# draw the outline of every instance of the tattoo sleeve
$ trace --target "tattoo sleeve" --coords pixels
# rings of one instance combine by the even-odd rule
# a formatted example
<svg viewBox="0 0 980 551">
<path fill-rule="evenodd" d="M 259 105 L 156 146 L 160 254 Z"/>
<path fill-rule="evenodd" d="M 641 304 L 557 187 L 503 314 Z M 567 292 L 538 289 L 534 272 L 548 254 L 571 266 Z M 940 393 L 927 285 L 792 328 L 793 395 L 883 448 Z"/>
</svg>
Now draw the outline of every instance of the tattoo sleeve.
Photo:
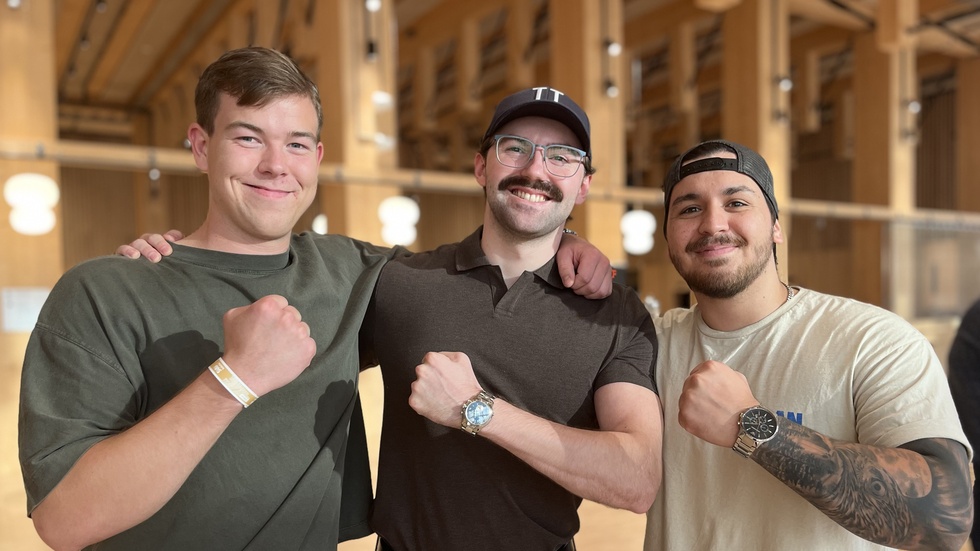
<svg viewBox="0 0 980 551">
<path fill-rule="evenodd" d="M 753 455 L 753 460 L 837 523 L 858 536 L 879 544 L 908 550 L 927 549 L 960 550 L 969 533 L 973 517 L 973 504 L 967 452 L 962 444 L 948 439 L 926 439 L 913 441 L 899 448 L 888 448 L 837 441 L 786 419 L 780 419 L 780 429 L 775 438 L 759 447 Z"/>
</svg>

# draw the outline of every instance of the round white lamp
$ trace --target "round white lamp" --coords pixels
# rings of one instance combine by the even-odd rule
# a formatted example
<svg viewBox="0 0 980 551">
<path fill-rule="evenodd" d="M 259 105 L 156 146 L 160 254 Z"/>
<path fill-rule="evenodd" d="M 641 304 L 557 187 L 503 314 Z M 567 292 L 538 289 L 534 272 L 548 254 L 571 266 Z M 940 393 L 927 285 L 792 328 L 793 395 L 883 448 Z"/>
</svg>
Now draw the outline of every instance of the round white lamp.
<svg viewBox="0 0 980 551">
<path fill-rule="evenodd" d="M 625 251 L 632 255 L 640 255 L 648 253 L 653 248 L 654 242 L 653 234 L 656 228 L 656 220 L 652 213 L 641 209 L 627 211 L 621 219 L 620 226 L 623 237 L 623 246 Z"/>
<path fill-rule="evenodd" d="M 312 231 L 318 234 L 323 235 L 327 234 L 328 230 L 328 219 L 326 214 L 321 213 L 314 217 L 312 224 Z"/>
<path fill-rule="evenodd" d="M 20 173 L 10 177 L 4 185 L 3 194 L 6 201 L 12 208 L 24 208 L 28 209 L 37 208 L 51 209 L 57 204 L 60 197 L 60 192 L 56 183 L 51 177 L 36 173 Z"/>
<path fill-rule="evenodd" d="M 410 198 L 402 196 L 392 196 L 383 200 L 378 209 L 378 216 L 382 223 L 382 240 L 391 245 L 399 245 L 406 246 L 414 243 L 417 237 L 416 225 L 420 217 L 420 210 L 418 204 Z"/>
<path fill-rule="evenodd" d="M 10 211 L 9 220 L 12 228 L 17 232 L 23 235 L 33 236 L 44 235 L 51 231 L 55 227 L 56 218 L 53 210 L 46 208 L 23 208 L 15 207 Z"/>
</svg>

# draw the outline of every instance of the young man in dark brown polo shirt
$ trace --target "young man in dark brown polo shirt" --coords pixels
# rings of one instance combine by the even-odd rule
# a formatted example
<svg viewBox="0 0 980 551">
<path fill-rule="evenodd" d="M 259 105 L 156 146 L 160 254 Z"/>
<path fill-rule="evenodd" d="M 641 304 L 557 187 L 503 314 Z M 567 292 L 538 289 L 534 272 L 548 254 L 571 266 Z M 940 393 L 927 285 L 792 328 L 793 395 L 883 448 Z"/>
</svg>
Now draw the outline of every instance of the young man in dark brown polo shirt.
<svg viewBox="0 0 980 551">
<path fill-rule="evenodd" d="M 643 514 L 651 505 L 660 483 L 661 411 L 653 380 L 657 346 L 654 324 L 635 292 L 617 284 L 609 298 L 591 301 L 564 289 L 553 259 L 572 206 L 585 201 L 592 175 L 588 118 L 565 94 L 551 88 L 534 88 L 507 97 L 499 104 L 475 160 L 475 175 L 487 198 L 483 225 L 462 242 L 388 263 L 380 276 L 362 334 L 362 343 L 374 349 L 384 377 L 385 399 L 378 486 L 371 524 L 380 537 L 379 548 L 402 551 L 441 549 L 574 549 L 572 539 L 579 527 L 577 508 L 583 498 Z"/>
</svg>

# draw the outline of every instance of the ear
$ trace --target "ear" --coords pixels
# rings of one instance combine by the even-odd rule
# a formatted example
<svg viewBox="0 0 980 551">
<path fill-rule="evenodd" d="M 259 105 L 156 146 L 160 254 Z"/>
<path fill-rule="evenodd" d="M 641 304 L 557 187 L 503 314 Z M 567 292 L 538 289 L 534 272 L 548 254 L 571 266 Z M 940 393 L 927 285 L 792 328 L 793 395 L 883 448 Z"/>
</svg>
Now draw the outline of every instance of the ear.
<svg viewBox="0 0 980 551">
<path fill-rule="evenodd" d="M 207 150 L 210 138 L 206 131 L 198 123 L 193 123 L 188 129 L 187 135 L 191 146 L 191 150 L 197 167 L 203 172 L 208 173 L 208 157 Z"/>
<path fill-rule="evenodd" d="M 486 178 L 486 159 L 480 153 L 476 153 L 474 160 L 474 176 L 481 187 L 486 188 L 487 183 Z"/>
<path fill-rule="evenodd" d="M 584 203 L 588 195 L 591 183 L 592 174 L 587 174 L 583 179 L 576 196 L 575 204 L 580 204 Z"/>
<path fill-rule="evenodd" d="M 785 240 L 784 236 L 782 232 L 781 227 L 778 220 L 775 220 L 773 227 L 773 242 L 779 244 L 784 242 Z"/>
<path fill-rule="evenodd" d="M 317 162 L 318 166 L 321 163 L 324 152 L 324 148 L 322 142 L 318 142 L 316 147 L 317 147 Z"/>
</svg>

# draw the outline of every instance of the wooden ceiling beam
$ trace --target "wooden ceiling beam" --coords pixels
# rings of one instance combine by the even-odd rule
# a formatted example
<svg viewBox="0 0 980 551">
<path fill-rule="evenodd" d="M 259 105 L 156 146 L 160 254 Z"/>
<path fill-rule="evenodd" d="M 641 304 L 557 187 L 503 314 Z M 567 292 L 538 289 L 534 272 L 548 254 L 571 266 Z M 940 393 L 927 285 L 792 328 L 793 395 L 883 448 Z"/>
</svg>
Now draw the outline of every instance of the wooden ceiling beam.
<svg viewBox="0 0 980 551">
<path fill-rule="evenodd" d="M 831 26 L 854 31 L 868 30 L 870 26 L 868 21 L 856 14 L 849 12 L 823 0 L 789 0 L 789 14 L 808 20 Z"/>
<path fill-rule="evenodd" d="M 957 58 L 962 58 L 975 57 L 979 53 L 977 47 L 965 42 L 950 34 L 936 27 L 923 27 L 916 34 L 919 50 L 923 52 L 929 52 L 940 53 Z"/>
<path fill-rule="evenodd" d="M 794 61 L 801 59 L 810 52 L 815 52 L 824 55 L 840 50 L 853 40 L 853 32 L 837 27 L 827 26 L 790 38 L 790 45 L 791 55 Z"/>
<path fill-rule="evenodd" d="M 694 5 L 700 9 L 717 13 L 722 13 L 731 9 L 737 6 L 741 3 L 741 0 L 694 0 Z"/>
<path fill-rule="evenodd" d="M 635 17 L 624 24 L 624 46 L 635 52 L 641 52 L 653 42 L 661 42 L 668 33 L 682 24 L 716 16 L 714 13 L 700 9 L 688 1 L 680 1 L 668 4 L 660 8 Z"/>
<path fill-rule="evenodd" d="M 85 21 L 88 10 L 88 4 L 81 2 L 58 2 L 55 35 L 56 49 L 55 53 L 56 75 L 59 80 L 65 72 L 80 38 L 81 29 Z"/>
<path fill-rule="evenodd" d="M 877 5 L 877 11 L 876 15 L 877 23 L 875 31 L 878 48 L 885 52 L 892 52 L 915 47 L 915 36 L 912 32 L 919 20 L 918 0 L 894 0 L 892 1 L 879 1 Z"/>
<path fill-rule="evenodd" d="M 119 70 L 125 55 L 134 47 L 134 43 L 146 25 L 150 22 L 149 15 L 159 0 L 143 0 L 143 1 L 126 3 L 119 21 L 116 27 L 104 49 L 103 55 L 99 58 L 87 84 L 86 92 L 89 97 L 101 97 L 111 79 Z M 155 25 L 159 23 L 154 20 L 151 24 Z"/>
<path fill-rule="evenodd" d="M 492 0 L 487 2 L 480 3 L 465 1 L 455 1 L 442 3 L 439 7 L 419 16 L 412 24 L 406 27 L 400 26 L 400 36 L 398 48 L 399 65 L 410 64 L 421 49 L 443 43 L 457 36 L 461 31 L 460 22 L 469 19 L 477 21 L 494 12 L 509 6 L 510 2 L 503 0 Z"/>
</svg>

